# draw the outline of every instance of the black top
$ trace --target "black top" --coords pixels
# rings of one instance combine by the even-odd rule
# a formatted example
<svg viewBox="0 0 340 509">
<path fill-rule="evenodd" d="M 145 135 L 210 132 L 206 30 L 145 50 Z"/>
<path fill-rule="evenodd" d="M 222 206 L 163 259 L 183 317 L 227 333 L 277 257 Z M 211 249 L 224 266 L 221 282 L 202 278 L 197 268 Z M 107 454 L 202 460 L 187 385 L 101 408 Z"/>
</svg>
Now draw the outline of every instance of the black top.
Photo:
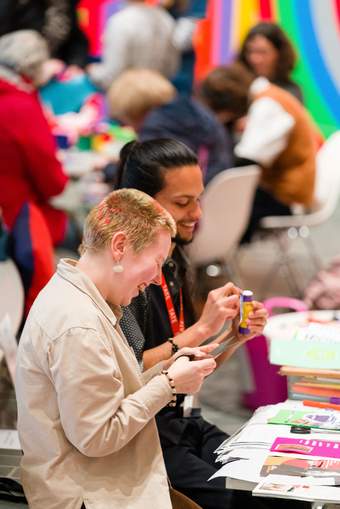
<svg viewBox="0 0 340 509">
<path fill-rule="evenodd" d="M 177 316 L 179 316 L 180 300 L 180 289 L 182 288 L 185 329 L 195 323 L 195 318 L 191 298 L 189 284 L 187 278 L 188 267 L 186 258 L 183 252 L 180 248 L 175 248 L 172 257 L 167 259 L 163 267 L 163 273 L 169 289 Z M 169 338 L 174 336 L 171 327 L 167 309 L 161 286 L 154 285 L 150 285 L 147 293 L 148 297 L 148 314 L 147 312 L 143 331 L 145 336 L 145 349 L 153 348 L 163 343 Z"/>
<path fill-rule="evenodd" d="M 124 309 L 123 317 L 120 321 L 120 325 L 130 345 L 133 349 L 139 362 L 141 362 L 143 351 L 160 345 L 173 335 L 161 286 L 150 285 L 145 292 L 134 299 L 128 308 Z M 191 297 L 190 285 L 188 281 L 188 265 L 186 257 L 181 248 L 176 247 L 171 258 L 166 261 L 163 267 L 163 273 L 172 297 L 177 316 L 179 315 L 179 291 L 182 287 L 185 326 L 189 328 L 195 321 L 195 317 Z M 158 415 L 156 419 L 161 440 L 163 446 L 179 443 L 182 434 L 187 426 L 188 420 L 181 418 L 181 411 L 180 406 L 184 398 L 178 395 L 176 408 L 165 407 Z M 141 334 L 144 334 L 144 347 L 142 338 Z"/>
<path fill-rule="evenodd" d="M 163 293 L 161 286 L 154 285 L 150 285 L 145 292 L 134 299 L 128 308 L 124 312 L 123 316 L 120 322 L 122 329 L 134 351 L 138 360 L 141 360 L 143 350 L 151 349 L 162 344 L 173 336 Z M 186 328 L 190 326 L 195 322 L 195 318 L 191 298 L 190 284 L 188 282 L 188 266 L 186 257 L 181 248 L 175 247 L 172 257 L 167 259 L 163 267 L 163 273 L 178 317 L 179 314 L 180 288 L 182 288 L 183 296 L 184 319 Z M 138 328 L 133 325 L 133 316 L 137 322 Z M 141 338 L 141 333 L 144 337 L 144 344 Z"/>
</svg>

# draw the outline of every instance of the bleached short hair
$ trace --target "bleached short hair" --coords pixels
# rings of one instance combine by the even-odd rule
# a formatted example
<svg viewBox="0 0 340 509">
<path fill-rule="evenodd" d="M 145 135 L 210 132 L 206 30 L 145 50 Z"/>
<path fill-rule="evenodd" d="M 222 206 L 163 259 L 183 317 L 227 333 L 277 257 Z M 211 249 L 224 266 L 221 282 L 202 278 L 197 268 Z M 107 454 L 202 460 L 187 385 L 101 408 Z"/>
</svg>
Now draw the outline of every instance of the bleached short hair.
<svg viewBox="0 0 340 509">
<path fill-rule="evenodd" d="M 81 255 L 88 249 L 101 250 L 110 244 L 112 238 L 115 232 L 121 231 L 125 233 L 132 246 L 133 250 L 137 253 L 152 243 L 159 230 L 166 230 L 173 238 L 176 233 L 176 227 L 175 222 L 171 215 L 154 199 L 148 195 L 136 189 L 121 189 L 112 192 L 98 205 L 92 209 L 85 220 L 83 237 L 83 241 L 79 249 Z"/>
<path fill-rule="evenodd" d="M 109 109 L 111 116 L 132 124 L 139 123 L 149 111 L 156 107 L 167 103 L 176 97 L 176 89 L 166 78 L 156 71 L 145 69 L 132 69 L 124 72 L 113 82 L 109 88 L 107 96 Z"/>
</svg>

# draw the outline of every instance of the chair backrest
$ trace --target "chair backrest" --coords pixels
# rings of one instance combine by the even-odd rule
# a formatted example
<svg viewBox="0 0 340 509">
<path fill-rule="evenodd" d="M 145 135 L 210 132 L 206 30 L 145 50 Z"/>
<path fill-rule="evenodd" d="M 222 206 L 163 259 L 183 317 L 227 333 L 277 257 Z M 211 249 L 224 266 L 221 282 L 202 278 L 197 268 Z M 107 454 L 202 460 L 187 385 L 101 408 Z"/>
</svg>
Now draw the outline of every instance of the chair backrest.
<svg viewBox="0 0 340 509">
<path fill-rule="evenodd" d="M 340 131 L 337 131 L 329 137 L 318 151 L 316 159 L 316 173 L 315 196 L 317 201 L 324 210 L 324 214 L 329 218 L 336 208 L 340 192 Z"/>
<path fill-rule="evenodd" d="M 221 172 L 208 184 L 202 199 L 202 218 L 194 238 L 188 249 L 190 259 L 194 265 L 203 265 L 212 261 L 226 260 L 238 243 L 247 225 L 252 203 L 253 196 L 260 173 L 259 167 L 255 165 L 230 169 Z"/>
<path fill-rule="evenodd" d="M 17 332 L 23 316 L 24 306 L 24 291 L 23 286 L 19 272 L 12 260 L 8 259 L 6 261 L 0 262 L 0 285 L 1 289 L 0 294 L 0 321 L 8 314 L 10 319 L 13 333 L 16 334 Z"/>
</svg>

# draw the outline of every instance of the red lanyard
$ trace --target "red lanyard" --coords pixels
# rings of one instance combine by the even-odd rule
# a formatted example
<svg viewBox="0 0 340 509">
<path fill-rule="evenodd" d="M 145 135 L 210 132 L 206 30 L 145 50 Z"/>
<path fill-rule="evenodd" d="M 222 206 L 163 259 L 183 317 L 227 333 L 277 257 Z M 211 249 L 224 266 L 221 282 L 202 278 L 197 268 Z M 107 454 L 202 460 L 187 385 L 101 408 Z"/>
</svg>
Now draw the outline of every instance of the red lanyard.
<svg viewBox="0 0 340 509">
<path fill-rule="evenodd" d="M 185 327 L 184 318 L 183 299 L 182 292 L 182 288 L 179 293 L 180 299 L 180 307 L 179 320 L 174 307 L 172 298 L 167 284 L 164 276 L 162 272 L 162 280 L 161 285 L 166 305 L 170 323 L 173 335 L 175 336 L 184 331 Z"/>
</svg>

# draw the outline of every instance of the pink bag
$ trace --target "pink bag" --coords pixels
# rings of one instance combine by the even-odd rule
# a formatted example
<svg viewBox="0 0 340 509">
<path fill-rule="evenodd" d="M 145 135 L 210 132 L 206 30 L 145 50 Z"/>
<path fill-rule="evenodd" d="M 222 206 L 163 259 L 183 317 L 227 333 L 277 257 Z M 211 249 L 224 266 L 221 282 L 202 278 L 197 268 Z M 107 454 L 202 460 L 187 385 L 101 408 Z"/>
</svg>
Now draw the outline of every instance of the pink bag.
<svg viewBox="0 0 340 509">
<path fill-rule="evenodd" d="M 243 393 L 242 402 L 247 408 L 254 409 L 264 405 L 273 404 L 287 400 L 287 382 L 286 377 L 283 377 L 278 374 L 278 366 L 270 364 L 268 358 L 269 356 L 266 337 L 263 334 L 245 343 L 245 350 L 253 384 L 252 390 Z M 264 301 L 264 305 L 270 316 L 274 315 L 276 310 L 284 309 L 294 311 L 306 311 L 306 306 L 304 302 L 297 299 L 286 297 L 274 297 Z"/>
</svg>

